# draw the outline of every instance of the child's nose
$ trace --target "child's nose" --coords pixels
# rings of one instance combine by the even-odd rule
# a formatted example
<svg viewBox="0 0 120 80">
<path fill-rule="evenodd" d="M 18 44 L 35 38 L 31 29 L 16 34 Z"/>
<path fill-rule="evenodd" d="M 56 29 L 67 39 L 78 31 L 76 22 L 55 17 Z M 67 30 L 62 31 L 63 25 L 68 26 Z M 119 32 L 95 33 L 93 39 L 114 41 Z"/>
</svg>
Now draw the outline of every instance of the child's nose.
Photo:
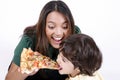
<svg viewBox="0 0 120 80">
<path fill-rule="evenodd" d="M 56 60 L 59 65 L 60 62 L 58 56 Z"/>
</svg>

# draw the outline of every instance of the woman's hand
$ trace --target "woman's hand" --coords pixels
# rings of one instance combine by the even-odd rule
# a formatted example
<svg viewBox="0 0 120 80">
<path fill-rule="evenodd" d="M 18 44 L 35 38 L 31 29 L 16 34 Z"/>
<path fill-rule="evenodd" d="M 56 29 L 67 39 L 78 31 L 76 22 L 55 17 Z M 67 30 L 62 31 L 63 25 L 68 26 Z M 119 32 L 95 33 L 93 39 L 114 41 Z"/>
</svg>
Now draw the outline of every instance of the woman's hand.
<svg viewBox="0 0 120 80">
<path fill-rule="evenodd" d="M 23 80 L 27 78 L 29 76 L 33 75 L 37 73 L 38 69 L 33 70 L 32 72 L 28 74 L 24 73 L 22 73 L 19 66 L 18 66 L 14 63 L 12 63 L 8 72 L 5 78 L 5 80 Z"/>
<path fill-rule="evenodd" d="M 34 69 L 34 70 L 27 74 L 28 73 L 23 73 L 20 68 L 19 66 L 18 71 L 19 72 L 25 76 L 25 77 L 34 75 L 35 73 L 36 75 L 36 71 L 37 73 L 39 69 L 37 68 Z"/>
</svg>

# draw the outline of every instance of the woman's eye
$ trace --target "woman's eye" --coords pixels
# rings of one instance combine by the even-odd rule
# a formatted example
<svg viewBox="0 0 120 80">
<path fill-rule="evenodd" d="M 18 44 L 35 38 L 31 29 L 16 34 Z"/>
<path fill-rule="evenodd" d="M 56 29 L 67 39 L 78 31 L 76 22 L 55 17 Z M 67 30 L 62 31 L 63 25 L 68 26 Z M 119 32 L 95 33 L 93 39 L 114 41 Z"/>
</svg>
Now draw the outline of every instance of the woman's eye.
<svg viewBox="0 0 120 80">
<path fill-rule="evenodd" d="M 49 27 L 47 28 L 54 29 L 54 26 L 47 26 Z"/>
<path fill-rule="evenodd" d="M 68 28 L 67 24 L 64 24 L 63 27 L 63 29 L 68 29 Z"/>
<path fill-rule="evenodd" d="M 68 27 L 66 26 L 64 26 L 63 29 L 68 29 Z"/>
</svg>

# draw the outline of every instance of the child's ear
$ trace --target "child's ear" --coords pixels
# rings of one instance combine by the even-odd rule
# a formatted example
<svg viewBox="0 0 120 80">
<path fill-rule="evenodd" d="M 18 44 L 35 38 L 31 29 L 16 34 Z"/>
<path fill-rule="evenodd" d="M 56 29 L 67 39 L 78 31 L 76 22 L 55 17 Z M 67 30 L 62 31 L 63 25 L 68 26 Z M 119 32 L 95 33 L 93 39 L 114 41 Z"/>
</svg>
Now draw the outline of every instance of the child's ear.
<svg viewBox="0 0 120 80">
<path fill-rule="evenodd" d="M 80 73 L 80 70 L 78 66 L 76 69 L 75 67 L 76 72 L 79 73 Z"/>
<path fill-rule="evenodd" d="M 80 74 L 80 69 L 78 67 L 74 69 L 73 73 L 68 76 L 72 77 L 76 77 L 75 76 Z"/>
<path fill-rule="evenodd" d="M 76 71 L 80 73 L 80 70 L 78 66 L 76 69 Z"/>
</svg>

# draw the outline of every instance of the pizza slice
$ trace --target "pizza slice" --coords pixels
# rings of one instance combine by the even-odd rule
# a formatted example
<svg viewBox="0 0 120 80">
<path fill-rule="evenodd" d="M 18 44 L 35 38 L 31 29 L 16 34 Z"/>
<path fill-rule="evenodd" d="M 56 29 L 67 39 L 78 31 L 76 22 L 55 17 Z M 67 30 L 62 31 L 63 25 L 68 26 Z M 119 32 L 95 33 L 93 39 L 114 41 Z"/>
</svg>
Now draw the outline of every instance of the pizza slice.
<svg viewBox="0 0 120 80">
<path fill-rule="evenodd" d="M 20 64 L 21 72 L 23 73 L 27 73 L 28 74 L 32 72 L 33 70 L 38 69 L 44 69 L 42 68 L 51 69 L 59 69 L 59 64 L 58 66 L 57 62 L 54 61 L 48 57 L 43 55 L 40 53 L 32 51 L 29 47 L 29 49 L 25 48 L 23 48 L 23 50 L 21 54 L 21 60 Z"/>
</svg>

